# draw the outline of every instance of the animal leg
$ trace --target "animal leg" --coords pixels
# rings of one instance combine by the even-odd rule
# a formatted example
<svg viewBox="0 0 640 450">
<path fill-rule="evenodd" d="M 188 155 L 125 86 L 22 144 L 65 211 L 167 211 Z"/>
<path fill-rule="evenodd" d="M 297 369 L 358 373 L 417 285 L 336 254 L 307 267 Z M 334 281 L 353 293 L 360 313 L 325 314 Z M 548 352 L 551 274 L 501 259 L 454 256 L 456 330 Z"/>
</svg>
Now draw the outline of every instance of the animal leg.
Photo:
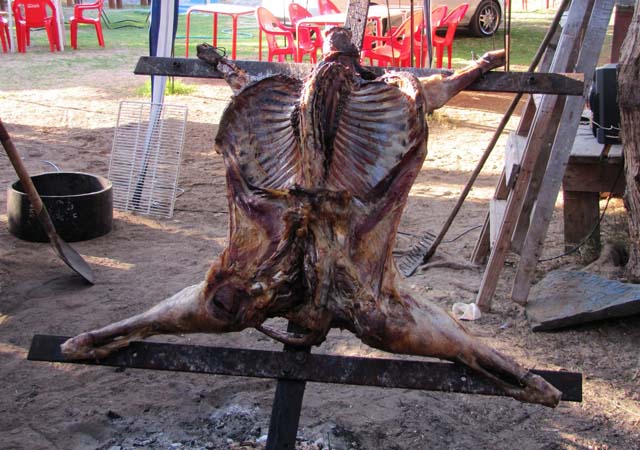
<svg viewBox="0 0 640 450">
<path fill-rule="evenodd" d="M 485 375 L 512 397 L 523 402 L 536 403 L 552 407 L 556 406 L 562 393 L 541 377 L 522 367 L 509 357 L 498 352 L 471 335 L 461 325 L 442 309 L 426 302 L 418 302 L 406 293 L 400 294 L 396 292 L 377 303 L 371 303 L 369 308 L 365 307 L 360 309 L 354 321 L 357 325 L 356 333 L 366 344 L 389 352 L 422 356 L 433 356 L 448 360 L 460 362 Z"/>
<path fill-rule="evenodd" d="M 177 332 L 182 328 L 192 328 L 197 327 L 193 322 L 189 323 L 188 318 L 197 318 L 197 312 L 201 304 L 200 299 L 204 282 L 186 288 L 145 312 L 93 331 L 86 332 L 68 340 L 61 346 L 62 353 L 68 359 L 99 359 L 120 348 L 127 346 L 131 340 L 136 338 L 140 339 L 155 334 L 170 332 Z"/>
<path fill-rule="evenodd" d="M 86 332 L 70 339 L 61 345 L 61 350 L 66 359 L 101 359 L 121 348 L 125 347 L 133 340 L 159 334 L 174 334 L 203 332 L 216 333 L 239 331 L 247 327 L 259 325 L 266 318 L 253 308 L 253 303 L 263 296 L 263 291 L 260 287 L 255 293 L 241 278 L 232 275 L 226 276 L 222 270 L 215 270 L 215 264 L 209 274 L 208 281 L 203 282 L 186 288 L 143 313 L 134 316 L 92 331 Z"/>
<path fill-rule="evenodd" d="M 217 70 L 221 72 L 226 82 L 228 83 L 232 90 L 234 95 L 238 95 L 245 87 L 251 83 L 252 79 L 250 75 L 245 71 L 241 69 L 236 65 L 230 62 L 219 52 L 217 48 L 205 43 L 204 43 L 197 46 L 197 54 L 198 58 L 212 65 Z"/>
<path fill-rule="evenodd" d="M 425 97 L 427 100 L 427 112 L 429 113 L 441 107 L 445 104 L 453 97 L 481 76 L 494 68 L 500 67 L 505 64 L 505 50 L 498 50 L 485 53 L 482 57 L 465 68 L 455 72 L 451 76 L 435 75 L 428 77 L 423 77 L 419 79 L 425 90 Z"/>
</svg>

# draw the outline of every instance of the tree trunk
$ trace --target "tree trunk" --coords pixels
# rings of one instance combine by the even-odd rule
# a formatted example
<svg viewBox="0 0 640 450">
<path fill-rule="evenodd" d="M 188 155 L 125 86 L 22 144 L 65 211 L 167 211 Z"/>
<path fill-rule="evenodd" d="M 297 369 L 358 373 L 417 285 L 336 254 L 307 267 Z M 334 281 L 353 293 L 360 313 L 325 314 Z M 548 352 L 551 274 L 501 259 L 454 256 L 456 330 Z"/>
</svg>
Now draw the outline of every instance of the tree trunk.
<svg viewBox="0 0 640 450">
<path fill-rule="evenodd" d="M 629 261 L 627 265 L 627 275 L 630 282 L 640 282 L 640 0 L 636 0 L 635 12 L 625 40 L 622 47 L 618 75 L 618 94 L 621 117 L 621 133 L 624 151 L 626 182 L 625 205 L 629 214 L 629 231 L 630 235 L 629 252 Z"/>
</svg>

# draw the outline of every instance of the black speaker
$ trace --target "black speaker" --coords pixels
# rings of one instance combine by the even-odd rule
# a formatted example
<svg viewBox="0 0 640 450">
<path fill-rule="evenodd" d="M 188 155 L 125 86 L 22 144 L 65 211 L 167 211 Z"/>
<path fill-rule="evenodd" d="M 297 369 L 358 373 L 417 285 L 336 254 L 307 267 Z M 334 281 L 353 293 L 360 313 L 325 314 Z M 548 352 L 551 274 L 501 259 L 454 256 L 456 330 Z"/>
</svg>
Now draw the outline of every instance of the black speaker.
<svg viewBox="0 0 640 450">
<path fill-rule="evenodd" d="M 589 98 L 589 105 L 592 112 L 591 125 L 593 133 L 599 143 L 604 144 L 620 144 L 620 118 L 617 95 L 617 64 L 608 64 L 597 68 L 596 67 L 594 81 Z"/>
</svg>

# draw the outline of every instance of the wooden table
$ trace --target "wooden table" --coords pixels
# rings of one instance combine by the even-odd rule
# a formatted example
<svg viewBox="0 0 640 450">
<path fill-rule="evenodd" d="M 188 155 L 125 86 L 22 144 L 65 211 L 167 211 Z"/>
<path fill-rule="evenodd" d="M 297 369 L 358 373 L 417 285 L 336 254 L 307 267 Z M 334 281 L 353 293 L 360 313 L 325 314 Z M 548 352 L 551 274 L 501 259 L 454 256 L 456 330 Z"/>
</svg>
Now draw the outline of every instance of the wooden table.
<svg viewBox="0 0 640 450">
<path fill-rule="evenodd" d="M 592 240 L 593 244 L 599 247 L 600 243 L 600 235 L 598 225 L 600 213 L 599 207 L 600 193 L 623 194 L 625 187 L 624 165 L 622 145 L 607 145 L 598 143 L 592 132 L 589 124 L 581 124 L 578 129 L 563 180 L 564 218 L 564 232 L 565 248 L 569 250 L 582 241 L 596 228 Z"/>
<path fill-rule="evenodd" d="M 210 4 L 192 6 L 187 10 L 186 25 L 186 49 L 185 56 L 188 57 L 190 32 L 190 17 L 193 12 L 205 13 L 213 15 L 213 46 L 217 47 L 217 20 L 219 14 L 232 16 L 232 48 L 231 59 L 236 60 L 237 26 L 238 16 L 252 14 L 256 11 L 254 7 L 239 5 L 219 3 L 212 3 Z"/>
</svg>

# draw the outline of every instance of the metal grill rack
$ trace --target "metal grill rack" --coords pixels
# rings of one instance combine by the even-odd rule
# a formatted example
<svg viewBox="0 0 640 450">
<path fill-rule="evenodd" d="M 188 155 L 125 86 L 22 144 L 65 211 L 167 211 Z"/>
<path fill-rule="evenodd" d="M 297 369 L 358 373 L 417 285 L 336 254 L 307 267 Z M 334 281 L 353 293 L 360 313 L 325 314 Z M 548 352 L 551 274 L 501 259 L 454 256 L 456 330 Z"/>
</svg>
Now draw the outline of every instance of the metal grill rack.
<svg viewBox="0 0 640 450">
<path fill-rule="evenodd" d="M 184 142 L 187 114 L 187 106 L 144 102 L 123 101 L 120 105 L 114 138 L 108 177 L 113 185 L 113 201 L 115 209 L 153 216 L 169 218 L 173 215 L 181 157 Z"/>
</svg>

